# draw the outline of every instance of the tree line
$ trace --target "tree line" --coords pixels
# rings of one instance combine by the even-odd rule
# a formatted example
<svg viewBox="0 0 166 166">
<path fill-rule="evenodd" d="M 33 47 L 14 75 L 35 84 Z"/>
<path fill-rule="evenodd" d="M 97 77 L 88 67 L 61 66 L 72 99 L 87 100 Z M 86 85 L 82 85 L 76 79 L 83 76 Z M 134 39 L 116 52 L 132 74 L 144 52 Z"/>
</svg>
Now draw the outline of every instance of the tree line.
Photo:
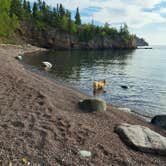
<svg viewBox="0 0 166 166">
<path fill-rule="evenodd" d="M 11 34 L 19 24 L 21 22 L 26 22 L 35 24 L 36 28 L 39 30 L 44 30 L 46 31 L 48 27 L 51 27 L 63 32 L 67 33 L 71 35 L 75 35 L 78 39 L 79 41 L 83 42 L 87 42 L 91 40 L 95 37 L 97 36 L 101 38 L 103 38 L 109 36 L 113 39 L 118 37 L 119 35 L 126 43 L 131 37 L 131 36 L 126 25 L 118 30 L 115 28 L 110 28 L 108 22 L 107 24 L 106 22 L 104 26 L 97 26 L 91 23 L 92 24 L 82 24 L 81 18 L 80 15 L 79 8 L 76 9 L 74 20 L 73 20 L 71 16 L 71 12 L 67 9 L 65 9 L 63 5 L 58 3 L 56 7 L 54 7 L 48 6 L 45 1 L 40 0 L 36 1 L 32 4 L 27 0 L 5 0 L 4 2 L 0 1 L 0 36 L 7 36 Z"/>
</svg>

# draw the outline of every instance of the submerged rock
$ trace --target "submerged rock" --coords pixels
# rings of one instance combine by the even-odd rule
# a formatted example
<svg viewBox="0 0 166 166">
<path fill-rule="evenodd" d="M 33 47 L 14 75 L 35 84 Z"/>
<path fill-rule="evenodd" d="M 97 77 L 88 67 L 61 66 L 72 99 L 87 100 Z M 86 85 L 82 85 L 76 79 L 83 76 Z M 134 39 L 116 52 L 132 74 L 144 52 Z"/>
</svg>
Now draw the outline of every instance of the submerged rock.
<svg viewBox="0 0 166 166">
<path fill-rule="evenodd" d="M 153 131 L 146 127 L 138 125 L 132 125 L 124 123 L 123 123 L 116 128 L 116 132 L 118 133 L 120 137 L 127 145 L 136 150 L 148 153 L 152 153 L 157 154 L 166 155 L 166 137 L 163 136 Z"/>
<path fill-rule="evenodd" d="M 79 105 L 80 109 L 90 112 L 96 112 L 94 111 L 98 112 L 102 112 L 107 110 L 106 109 L 107 106 L 105 101 L 100 99 L 84 99 L 86 100 L 81 100 L 79 103 Z"/>
<path fill-rule="evenodd" d="M 152 117 L 151 123 L 159 127 L 166 129 L 166 115 L 159 115 L 155 116 L 153 119 Z"/>
</svg>

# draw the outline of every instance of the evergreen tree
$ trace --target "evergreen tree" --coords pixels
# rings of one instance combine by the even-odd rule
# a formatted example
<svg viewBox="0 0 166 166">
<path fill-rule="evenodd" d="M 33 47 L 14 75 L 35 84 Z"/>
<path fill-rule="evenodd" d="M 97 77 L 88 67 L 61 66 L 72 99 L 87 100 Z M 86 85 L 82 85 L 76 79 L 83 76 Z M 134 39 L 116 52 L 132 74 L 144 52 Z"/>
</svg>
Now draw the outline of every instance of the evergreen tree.
<svg viewBox="0 0 166 166">
<path fill-rule="evenodd" d="M 27 3 L 27 9 L 30 14 L 31 14 L 31 8 L 29 0 Z"/>
<path fill-rule="evenodd" d="M 23 2 L 23 10 L 24 16 L 25 18 L 29 18 L 31 14 L 30 2 L 25 0 Z"/>
<path fill-rule="evenodd" d="M 75 22 L 77 25 L 81 25 L 81 20 L 79 10 L 79 8 L 77 8 L 75 18 Z"/>
<path fill-rule="evenodd" d="M 71 33 L 72 20 L 71 19 L 71 14 L 67 9 L 66 13 L 68 20 L 68 32 Z"/>
<path fill-rule="evenodd" d="M 22 18 L 23 13 L 21 1 L 19 0 L 11 0 L 10 13 L 11 17 L 14 13 L 17 17 Z"/>
<path fill-rule="evenodd" d="M 51 26 L 56 27 L 57 27 L 58 17 L 57 10 L 54 6 L 52 13 L 51 24 Z"/>
<path fill-rule="evenodd" d="M 27 8 L 27 1 L 25 0 L 23 2 L 23 9 L 26 10 Z"/>
<path fill-rule="evenodd" d="M 65 10 L 62 4 L 60 4 L 59 8 L 59 12 L 58 10 L 60 18 L 62 19 L 65 14 Z"/>
<path fill-rule="evenodd" d="M 37 16 L 38 10 L 38 6 L 36 2 L 34 2 L 32 11 L 33 13 L 33 17 L 36 18 Z"/>
</svg>

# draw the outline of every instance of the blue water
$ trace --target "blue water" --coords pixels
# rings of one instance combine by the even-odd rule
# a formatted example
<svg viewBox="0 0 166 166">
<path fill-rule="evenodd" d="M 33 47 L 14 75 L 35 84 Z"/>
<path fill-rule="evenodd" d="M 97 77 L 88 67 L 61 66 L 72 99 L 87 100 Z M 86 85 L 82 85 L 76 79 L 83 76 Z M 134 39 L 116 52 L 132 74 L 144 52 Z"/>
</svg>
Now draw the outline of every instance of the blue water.
<svg viewBox="0 0 166 166">
<path fill-rule="evenodd" d="M 44 61 L 50 61 L 53 65 L 53 69 L 49 72 L 58 79 L 80 90 L 89 95 L 93 96 L 93 87 L 92 85 L 94 80 L 101 81 L 99 80 L 105 79 L 108 81 L 105 88 L 106 93 L 100 93 L 96 95 L 101 98 L 114 105 L 122 107 L 127 107 L 131 109 L 137 113 L 145 116 L 152 117 L 158 114 L 166 114 L 166 46 L 153 46 L 153 49 L 139 49 L 131 51 L 123 50 L 119 50 L 113 51 L 109 50 L 105 51 L 54 51 L 42 53 L 34 55 L 28 55 L 23 58 L 24 62 L 35 67 L 40 68 L 41 62 Z M 120 85 L 126 85 L 130 88 L 126 89 L 122 89 Z"/>
</svg>

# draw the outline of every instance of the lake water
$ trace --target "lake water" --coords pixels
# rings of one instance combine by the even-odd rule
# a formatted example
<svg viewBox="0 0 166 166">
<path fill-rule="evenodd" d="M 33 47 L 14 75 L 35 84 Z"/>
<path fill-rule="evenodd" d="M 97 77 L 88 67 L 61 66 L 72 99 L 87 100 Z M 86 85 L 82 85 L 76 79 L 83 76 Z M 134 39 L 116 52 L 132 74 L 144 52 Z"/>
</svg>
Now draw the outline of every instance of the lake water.
<svg viewBox="0 0 166 166">
<path fill-rule="evenodd" d="M 151 117 L 157 114 L 166 114 L 166 47 L 162 46 L 156 46 L 152 49 L 148 49 L 126 50 L 118 50 L 110 51 L 112 50 L 102 51 L 54 51 L 41 53 L 33 55 L 24 56 L 23 61 L 27 64 L 39 69 L 42 61 L 48 61 L 52 63 L 53 67 L 51 71 L 49 71 L 53 77 L 75 88 L 80 90 L 89 95 L 93 96 L 93 81 L 95 80 L 99 81 L 105 79 L 108 81 L 105 88 L 106 93 L 95 94 L 99 97 L 104 99 L 108 102 L 112 104 L 117 106 L 131 108 L 135 112 L 141 115 Z M 120 85 L 126 85 L 130 88 L 126 89 L 122 89 Z"/>
</svg>

